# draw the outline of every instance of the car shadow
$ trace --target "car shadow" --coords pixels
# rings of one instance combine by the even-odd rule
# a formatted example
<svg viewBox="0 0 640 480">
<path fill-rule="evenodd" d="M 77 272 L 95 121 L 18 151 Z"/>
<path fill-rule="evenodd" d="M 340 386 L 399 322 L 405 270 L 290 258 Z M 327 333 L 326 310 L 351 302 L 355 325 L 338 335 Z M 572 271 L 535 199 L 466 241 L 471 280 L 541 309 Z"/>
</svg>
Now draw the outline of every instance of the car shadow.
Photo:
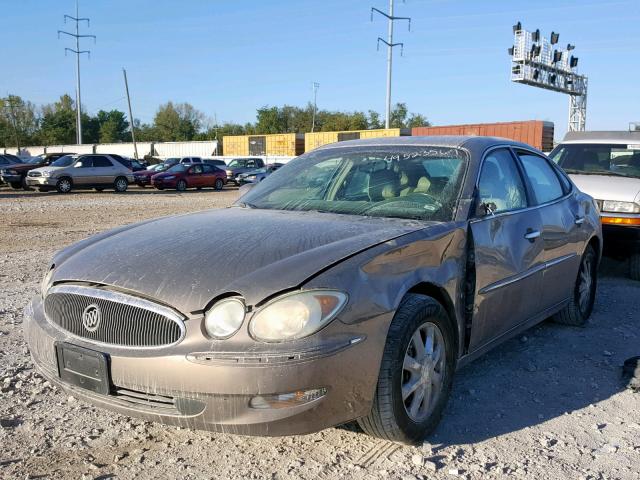
<svg viewBox="0 0 640 480">
<path fill-rule="evenodd" d="M 169 189 L 161 190 L 150 188 L 131 187 L 125 192 L 119 193 L 107 190 L 100 192 L 93 190 L 75 190 L 66 194 L 62 194 L 55 191 L 45 192 L 41 192 L 33 190 L 28 191 L 20 190 L 0 190 L 0 199 L 28 198 L 37 197 L 65 196 L 84 195 L 92 194 L 95 195 L 116 195 L 120 196 L 141 195 L 165 195 L 169 194 L 178 195 L 185 195 L 208 192 L 218 193 L 226 191 L 238 191 L 237 187 L 226 187 L 219 191 L 210 188 L 206 188 L 199 190 L 195 189 L 191 189 L 181 192 Z"/>
</svg>

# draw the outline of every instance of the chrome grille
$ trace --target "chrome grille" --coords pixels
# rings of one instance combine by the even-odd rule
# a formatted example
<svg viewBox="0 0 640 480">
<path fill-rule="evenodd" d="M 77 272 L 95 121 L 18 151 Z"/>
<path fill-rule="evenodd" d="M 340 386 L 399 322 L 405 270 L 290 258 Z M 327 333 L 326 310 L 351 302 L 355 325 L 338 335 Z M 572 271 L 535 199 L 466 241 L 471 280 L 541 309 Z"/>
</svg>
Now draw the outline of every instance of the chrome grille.
<svg viewBox="0 0 640 480">
<path fill-rule="evenodd" d="M 38 171 L 29 171 L 28 174 L 29 177 L 41 177 L 42 175 L 42 173 Z"/>
<path fill-rule="evenodd" d="M 59 285 L 49 289 L 44 302 L 45 314 L 49 320 L 71 334 L 97 343 L 120 346 L 147 348 L 155 348 L 174 344 L 180 341 L 184 335 L 184 324 L 181 317 L 171 309 L 147 300 L 117 292 L 76 285 Z M 96 308 L 99 312 L 97 322 L 95 312 Z M 93 315 L 86 314 L 89 310 Z"/>
</svg>

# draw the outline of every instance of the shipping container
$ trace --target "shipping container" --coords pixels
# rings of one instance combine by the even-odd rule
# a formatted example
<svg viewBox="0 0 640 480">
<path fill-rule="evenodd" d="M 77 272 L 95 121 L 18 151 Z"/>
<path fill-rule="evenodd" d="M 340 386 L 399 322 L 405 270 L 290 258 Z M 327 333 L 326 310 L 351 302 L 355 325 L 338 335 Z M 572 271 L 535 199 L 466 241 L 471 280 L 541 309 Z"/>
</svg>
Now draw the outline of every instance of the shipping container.
<svg viewBox="0 0 640 480">
<path fill-rule="evenodd" d="M 129 143 L 115 143 L 99 144 L 95 146 L 95 153 L 115 154 L 132 158 L 135 158 L 135 150 L 133 142 Z M 136 145 L 139 159 L 141 159 L 145 156 L 151 154 L 152 148 L 152 143 L 148 142 L 137 142 Z"/>
<path fill-rule="evenodd" d="M 286 133 L 288 134 L 252 135 L 228 136 L 223 137 L 222 144 L 222 150 L 225 157 L 242 156 L 283 156 L 287 157 L 296 156 L 304 153 L 304 134 Z"/>
<path fill-rule="evenodd" d="M 307 152 L 324 145 L 341 141 L 370 138 L 393 137 L 412 135 L 409 129 L 392 128 L 390 129 L 380 129 L 364 130 L 344 131 L 322 132 L 305 133 L 305 151 Z"/>
<path fill-rule="evenodd" d="M 545 152 L 550 152 L 553 148 L 554 134 L 554 124 L 551 122 L 532 120 L 530 121 L 504 122 L 483 124 L 472 124 L 426 127 L 416 127 L 412 129 L 412 135 L 417 136 L 452 135 L 491 136 L 506 138 L 526 143 Z"/>
<path fill-rule="evenodd" d="M 81 145 L 57 145 L 47 146 L 46 149 L 47 153 L 68 153 L 85 154 L 89 154 L 94 153 L 94 144 L 83 144 Z"/>
<path fill-rule="evenodd" d="M 193 156 L 208 157 L 218 154 L 218 140 L 213 140 L 211 141 L 196 141 L 174 142 L 165 142 L 153 143 L 153 156 L 157 156 L 163 158 Z"/>
</svg>

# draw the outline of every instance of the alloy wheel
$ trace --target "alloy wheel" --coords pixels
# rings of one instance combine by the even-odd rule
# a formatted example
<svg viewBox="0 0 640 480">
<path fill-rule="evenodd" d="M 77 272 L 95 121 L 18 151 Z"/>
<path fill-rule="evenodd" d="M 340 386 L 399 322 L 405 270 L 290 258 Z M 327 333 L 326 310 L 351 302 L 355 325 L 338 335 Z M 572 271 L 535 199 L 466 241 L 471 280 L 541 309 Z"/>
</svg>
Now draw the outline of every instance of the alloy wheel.
<svg viewBox="0 0 640 480">
<path fill-rule="evenodd" d="M 71 189 L 72 188 L 71 183 L 68 179 L 64 178 L 65 179 L 61 179 L 58 183 L 59 190 L 63 193 L 68 193 Z"/>
<path fill-rule="evenodd" d="M 425 322 L 413 334 L 407 347 L 403 361 L 401 385 L 402 399 L 406 412 L 410 419 L 417 423 L 424 421 L 431 413 L 437 404 L 443 389 L 446 365 L 446 355 L 444 338 L 438 326 L 431 322 Z"/>
<path fill-rule="evenodd" d="M 116 181 L 116 190 L 119 192 L 123 192 L 127 189 L 128 185 L 128 182 L 124 179 L 121 178 Z"/>
</svg>

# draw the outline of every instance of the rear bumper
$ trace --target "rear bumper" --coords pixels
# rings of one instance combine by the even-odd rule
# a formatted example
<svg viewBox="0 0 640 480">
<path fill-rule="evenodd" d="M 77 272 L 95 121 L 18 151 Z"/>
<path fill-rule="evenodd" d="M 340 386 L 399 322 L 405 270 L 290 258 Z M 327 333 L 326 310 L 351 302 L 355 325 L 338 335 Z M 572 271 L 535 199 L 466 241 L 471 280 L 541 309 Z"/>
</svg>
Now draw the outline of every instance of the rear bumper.
<svg viewBox="0 0 640 480">
<path fill-rule="evenodd" d="M 47 378 L 75 396 L 95 405 L 127 415 L 181 427 L 238 434 L 273 436 L 309 433 L 346 422 L 367 414 L 371 407 L 383 346 L 369 340 L 362 331 L 342 335 L 340 342 L 329 343 L 307 355 L 299 351 L 283 352 L 280 347 L 277 356 L 249 358 L 252 352 L 242 352 L 248 357 L 241 360 L 216 352 L 186 352 L 179 346 L 149 352 L 119 347 L 105 351 L 109 356 L 111 383 L 110 395 L 101 395 L 62 382 L 59 377 L 54 342 L 66 342 L 96 350 L 96 346 L 66 334 L 46 319 L 40 298 L 36 296 L 26 308 L 24 314 L 24 331 L 34 363 Z M 325 394 L 303 403 L 277 408 L 257 408 L 249 403 L 256 397 L 305 391 L 319 389 Z M 171 398 L 169 408 L 166 402 L 159 406 L 154 398 Z M 374 330 L 381 327 L 375 322 L 362 322 Z M 188 328 L 201 328 L 192 324 Z"/>
</svg>

